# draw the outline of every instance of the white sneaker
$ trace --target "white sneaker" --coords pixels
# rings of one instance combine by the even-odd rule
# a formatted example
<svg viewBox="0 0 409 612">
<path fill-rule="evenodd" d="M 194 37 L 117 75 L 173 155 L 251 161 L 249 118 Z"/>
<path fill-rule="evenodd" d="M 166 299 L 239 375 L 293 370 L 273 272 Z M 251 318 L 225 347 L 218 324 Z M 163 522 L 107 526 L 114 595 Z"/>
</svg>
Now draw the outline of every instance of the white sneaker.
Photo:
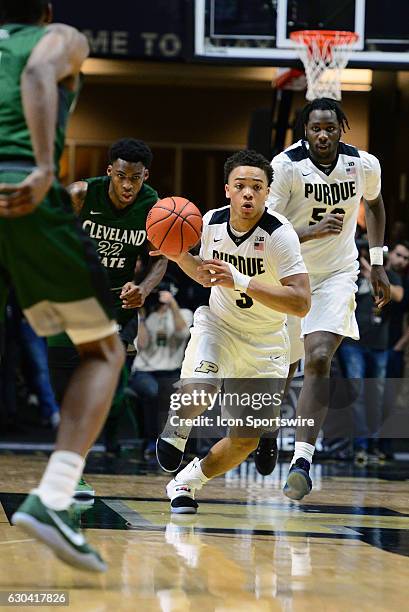
<svg viewBox="0 0 409 612">
<path fill-rule="evenodd" d="M 201 489 L 206 480 L 201 471 L 199 458 L 196 458 L 191 462 L 169 482 L 166 488 L 167 497 L 171 500 L 171 512 L 179 514 L 196 514 L 198 505 L 195 499 L 195 492 Z"/>
</svg>

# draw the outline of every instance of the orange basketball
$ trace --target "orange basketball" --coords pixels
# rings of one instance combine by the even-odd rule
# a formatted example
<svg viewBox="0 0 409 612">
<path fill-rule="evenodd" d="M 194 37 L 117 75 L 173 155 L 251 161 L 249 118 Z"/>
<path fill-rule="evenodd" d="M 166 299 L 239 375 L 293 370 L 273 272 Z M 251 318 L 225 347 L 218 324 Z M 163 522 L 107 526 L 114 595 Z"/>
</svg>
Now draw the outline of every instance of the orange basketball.
<svg viewBox="0 0 409 612">
<path fill-rule="evenodd" d="M 188 251 L 197 244 L 201 237 L 202 227 L 202 215 L 196 206 L 186 198 L 175 196 L 170 196 L 158 201 L 152 208 L 148 214 L 146 226 L 148 240 L 153 244 L 155 248 L 170 256 L 176 256 Z"/>
</svg>

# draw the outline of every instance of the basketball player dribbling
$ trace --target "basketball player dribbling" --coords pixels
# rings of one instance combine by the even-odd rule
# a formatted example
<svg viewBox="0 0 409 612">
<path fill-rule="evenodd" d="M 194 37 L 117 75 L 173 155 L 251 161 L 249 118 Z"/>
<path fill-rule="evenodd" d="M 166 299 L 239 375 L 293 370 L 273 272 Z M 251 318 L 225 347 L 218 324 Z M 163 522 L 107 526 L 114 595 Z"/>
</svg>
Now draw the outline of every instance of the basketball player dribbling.
<svg viewBox="0 0 409 612">
<path fill-rule="evenodd" d="M 385 213 L 381 190 L 381 172 L 379 162 L 375 156 L 340 141 L 341 135 L 349 125 L 346 116 L 336 101 L 324 98 L 314 100 L 304 108 L 301 117 L 306 137 L 274 158 L 271 164 L 275 174 L 268 200 L 269 209 L 285 215 L 294 226 L 301 242 L 301 250 L 310 276 L 312 292 L 311 309 L 305 318 L 288 317 L 291 348 L 291 361 L 290 372 L 294 372 L 298 361 L 305 354 L 304 381 L 297 408 L 297 416 L 303 419 L 314 418 L 314 427 L 297 427 L 295 449 L 284 491 L 289 498 L 299 500 L 311 491 L 312 485 L 309 473 L 317 437 L 328 410 L 329 392 L 328 379 L 332 357 L 345 336 L 359 340 L 359 332 L 355 316 L 355 302 L 356 282 L 359 268 L 355 243 L 355 234 L 360 200 L 364 201 L 371 262 L 371 279 L 375 305 L 381 309 L 390 299 L 389 281 L 383 266 L 383 246 L 385 226 Z"/>
<path fill-rule="evenodd" d="M 300 252 L 299 240 L 290 223 L 280 215 L 268 212 L 265 204 L 272 176 L 272 168 L 264 157 L 253 151 L 239 151 L 227 160 L 225 166 L 225 191 L 231 205 L 207 212 L 203 220 L 204 224 L 199 258 L 186 253 L 172 259 L 195 281 L 211 289 L 209 306 L 200 307 L 195 313 L 194 323 L 182 366 L 181 379 L 184 394 L 202 390 L 211 394 L 217 392 L 223 380 L 226 390 L 245 392 L 249 380 L 258 382 L 250 388 L 268 392 L 282 384 L 288 373 L 289 343 L 285 324 L 287 313 L 302 317 L 308 312 L 310 304 L 310 290 L 308 277 Z M 195 457 L 167 486 L 167 494 L 171 501 L 171 511 L 177 513 L 195 513 L 197 509 L 195 494 L 208 480 L 224 473 L 241 463 L 256 448 L 260 433 L 256 430 L 252 435 L 242 427 L 232 427 L 229 435 L 216 443 L 202 461 Z M 205 401 L 199 405 L 179 409 L 180 425 L 175 424 L 171 410 L 165 428 L 157 442 L 157 458 L 162 468 L 170 473 L 177 470 L 183 458 L 184 450 L 191 428 L 184 420 L 204 413 L 208 405 Z M 272 407 L 271 416 L 277 416 Z"/>
<path fill-rule="evenodd" d="M 125 356 L 112 313 L 106 276 L 88 237 L 80 231 L 71 209 L 68 195 L 55 179 L 64 144 L 65 129 L 70 108 L 78 90 L 80 67 L 89 53 L 86 38 L 72 27 L 60 24 L 50 25 L 51 7 L 45 0 L 0 0 L 0 13 L 3 25 L 0 30 L 0 202 L 0 312 L 4 314 L 9 284 L 13 285 L 26 317 L 39 336 L 49 336 L 65 330 L 80 353 L 81 363 L 73 376 L 63 402 L 55 452 L 51 456 L 39 486 L 32 491 L 12 517 L 12 522 L 50 547 L 59 558 L 80 569 L 98 572 L 105 571 L 106 564 L 97 552 L 90 547 L 74 523 L 68 511 L 76 485 L 82 473 L 85 455 L 100 432 L 110 406 Z"/>
</svg>

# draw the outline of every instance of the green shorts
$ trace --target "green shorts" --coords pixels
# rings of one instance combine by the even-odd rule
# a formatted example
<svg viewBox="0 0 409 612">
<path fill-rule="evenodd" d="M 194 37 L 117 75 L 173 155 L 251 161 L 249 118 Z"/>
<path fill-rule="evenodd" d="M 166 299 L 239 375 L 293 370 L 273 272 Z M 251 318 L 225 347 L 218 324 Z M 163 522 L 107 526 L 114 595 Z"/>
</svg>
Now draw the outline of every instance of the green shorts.
<svg viewBox="0 0 409 612">
<path fill-rule="evenodd" d="M 49 336 L 65 331 L 75 345 L 95 341 L 113 334 L 116 330 L 107 275 L 99 260 L 91 240 L 82 230 L 73 212 L 68 194 L 59 184 L 55 183 L 40 206 L 32 214 L 12 219 L 0 218 L 0 312 L 3 317 L 9 286 L 14 288 L 20 305 L 31 325 L 39 336 Z M 0 162 L 0 182 L 15 183 L 22 181 L 34 169 L 24 162 Z"/>
</svg>

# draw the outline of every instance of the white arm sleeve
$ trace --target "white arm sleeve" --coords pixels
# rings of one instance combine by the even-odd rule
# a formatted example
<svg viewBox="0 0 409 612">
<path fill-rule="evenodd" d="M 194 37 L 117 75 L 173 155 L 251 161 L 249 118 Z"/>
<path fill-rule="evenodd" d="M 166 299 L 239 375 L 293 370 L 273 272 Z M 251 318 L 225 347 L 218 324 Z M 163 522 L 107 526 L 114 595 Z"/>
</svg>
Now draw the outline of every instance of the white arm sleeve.
<svg viewBox="0 0 409 612">
<path fill-rule="evenodd" d="M 274 158 L 271 163 L 273 170 L 273 179 L 270 188 L 269 195 L 266 202 L 267 207 L 271 210 L 285 215 L 285 211 L 291 195 L 293 180 L 293 166 L 291 160 L 283 153 Z"/>
<path fill-rule="evenodd" d="M 297 234 L 290 223 L 285 223 L 280 228 L 273 232 L 271 239 L 269 250 L 271 263 L 277 271 L 279 279 L 298 274 L 308 273 L 302 257 L 299 239 Z"/>
<path fill-rule="evenodd" d="M 376 199 L 379 195 L 381 191 L 381 171 L 380 164 L 377 158 L 371 154 L 360 150 L 360 155 L 362 159 L 364 174 L 364 185 L 363 196 L 365 199 L 370 201 Z"/>
</svg>

